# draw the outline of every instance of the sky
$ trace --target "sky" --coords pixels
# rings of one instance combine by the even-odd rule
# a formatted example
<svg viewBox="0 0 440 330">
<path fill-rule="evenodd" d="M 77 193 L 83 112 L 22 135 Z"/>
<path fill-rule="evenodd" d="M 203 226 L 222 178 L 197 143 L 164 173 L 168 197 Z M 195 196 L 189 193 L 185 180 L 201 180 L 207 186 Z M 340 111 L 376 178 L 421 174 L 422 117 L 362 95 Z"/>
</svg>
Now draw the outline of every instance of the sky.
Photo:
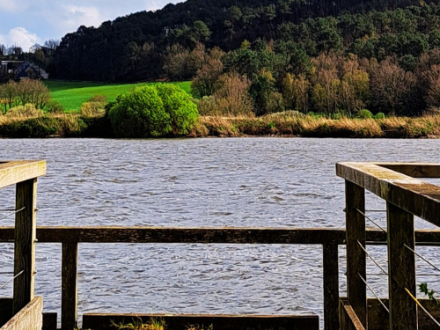
<svg viewBox="0 0 440 330">
<path fill-rule="evenodd" d="M 22 47 L 27 52 L 32 45 L 37 43 L 42 44 L 47 40 L 52 39 L 60 39 L 67 33 L 76 31 L 78 27 L 82 25 L 98 27 L 103 21 L 112 20 L 118 17 L 145 10 L 154 10 L 162 8 L 167 4 L 181 2 L 182 0 L 66 0 L 0 0 L 0 44 L 11 46 L 16 44 Z"/>
</svg>

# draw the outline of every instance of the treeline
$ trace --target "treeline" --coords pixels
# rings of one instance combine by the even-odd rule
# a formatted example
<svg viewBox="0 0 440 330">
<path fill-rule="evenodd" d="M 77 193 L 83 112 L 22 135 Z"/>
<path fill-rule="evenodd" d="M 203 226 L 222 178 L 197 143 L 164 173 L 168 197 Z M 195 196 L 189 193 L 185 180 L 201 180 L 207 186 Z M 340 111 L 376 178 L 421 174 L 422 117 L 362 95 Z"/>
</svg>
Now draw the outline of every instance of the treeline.
<svg viewBox="0 0 440 330">
<path fill-rule="evenodd" d="M 302 113 L 317 112 L 337 117 L 358 115 L 361 110 L 366 109 L 386 115 L 397 115 L 416 116 L 428 111 L 432 114 L 437 113 L 440 108 L 440 49 L 434 49 L 421 55 L 414 69 L 410 71 L 399 65 L 399 59 L 394 55 L 379 61 L 375 58 L 361 58 L 354 54 L 330 53 L 311 58 L 300 52 L 295 44 L 257 42 L 251 45 L 245 42 L 240 49 L 226 54 L 216 48 L 208 51 L 201 45 L 188 55 L 187 62 L 200 66 L 192 83 L 193 94 L 202 99 L 198 102 L 200 115 L 225 116 L 259 116 L 287 110 L 296 110 Z M 195 59 L 201 60 L 199 64 Z"/>
<path fill-rule="evenodd" d="M 201 42 L 208 48 L 218 47 L 225 51 L 236 50 L 245 39 L 253 43 L 255 40 L 293 42 L 298 44 L 308 57 L 315 57 L 323 52 L 334 51 L 350 52 L 361 57 L 383 59 L 394 53 L 405 66 L 414 67 L 418 56 L 440 44 L 438 1 L 402 0 L 383 1 L 315 0 L 192 0 L 176 5 L 170 4 L 157 12 L 141 12 L 103 23 L 99 28 L 80 27 L 77 32 L 66 35 L 57 50 L 56 56 L 49 69 L 53 78 L 101 81 L 136 81 L 163 78 L 166 73 L 166 61 L 168 54 L 181 51 L 190 52 Z"/>
</svg>

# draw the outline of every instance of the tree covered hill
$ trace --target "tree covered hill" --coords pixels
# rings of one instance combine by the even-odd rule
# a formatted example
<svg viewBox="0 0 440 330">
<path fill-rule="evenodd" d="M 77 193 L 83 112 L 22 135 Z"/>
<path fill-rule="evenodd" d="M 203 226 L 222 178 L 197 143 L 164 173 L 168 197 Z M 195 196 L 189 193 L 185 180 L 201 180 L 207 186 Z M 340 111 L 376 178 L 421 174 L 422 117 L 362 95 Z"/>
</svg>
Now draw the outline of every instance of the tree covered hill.
<svg viewBox="0 0 440 330">
<path fill-rule="evenodd" d="M 177 79 L 192 79 L 191 70 L 179 76 L 169 74 L 169 64 L 167 69 L 167 57 L 174 56 L 173 61 L 195 49 L 198 44 L 203 44 L 209 49 L 217 46 L 226 52 L 240 48 L 244 40 L 274 42 L 282 49 L 282 43 L 294 43 L 299 51 L 310 57 L 331 51 L 351 52 L 362 57 L 382 59 L 394 53 L 408 65 L 424 52 L 440 45 L 440 8 L 437 1 L 409 0 L 190 0 L 175 5 L 170 4 L 155 12 L 141 12 L 102 23 L 99 28 L 81 26 L 75 33 L 66 34 L 62 41 L 49 68 L 52 77 L 63 79 L 72 79 L 96 81 L 133 81 L 157 79 L 166 76 Z"/>
</svg>

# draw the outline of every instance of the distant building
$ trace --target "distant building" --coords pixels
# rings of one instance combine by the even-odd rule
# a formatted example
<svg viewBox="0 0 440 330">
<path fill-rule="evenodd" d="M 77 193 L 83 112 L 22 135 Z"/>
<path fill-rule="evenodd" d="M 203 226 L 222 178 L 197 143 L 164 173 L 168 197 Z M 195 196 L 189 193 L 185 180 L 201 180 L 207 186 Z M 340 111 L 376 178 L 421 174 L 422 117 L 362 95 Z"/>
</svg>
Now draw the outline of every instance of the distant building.
<svg viewBox="0 0 440 330">
<path fill-rule="evenodd" d="M 16 80 L 17 79 L 21 79 L 19 80 L 28 79 L 48 79 L 49 77 L 48 73 L 47 72 L 36 65 L 28 62 L 21 62 L 23 63 L 19 65 L 14 72 Z"/>
</svg>

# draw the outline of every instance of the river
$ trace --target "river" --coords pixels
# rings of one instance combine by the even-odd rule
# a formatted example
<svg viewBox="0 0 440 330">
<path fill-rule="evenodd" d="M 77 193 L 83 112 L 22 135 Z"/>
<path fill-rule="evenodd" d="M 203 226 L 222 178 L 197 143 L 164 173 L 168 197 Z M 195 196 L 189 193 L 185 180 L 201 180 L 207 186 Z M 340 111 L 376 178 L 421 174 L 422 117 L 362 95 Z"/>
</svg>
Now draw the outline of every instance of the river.
<svg viewBox="0 0 440 330">
<path fill-rule="evenodd" d="M 238 227 L 326 227 L 339 228 L 344 226 L 344 181 L 335 175 L 335 163 L 341 161 L 373 161 L 440 162 L 440 140 L 397 140 L 250 138 L 224 139 L 147 140 L 62 139 L 50 140 L 0 140 L 0 159 L 46 159 L 48 164 L 47 176 L 38 180 L 38 226 L 89 226 Z M 125 312 L 291 314 L 317 313 L 322 318 L 322 255 L 320 246 L 218 245 L 189 245 L 79 244 L 79 314 L 86 312 Z M 36 293 L 44 297 L 45 311 L 60 311 L 61 283 L 60 279 L 61 245 L 40 243 L 37 247 L 37 268 Z M 368 261 L 368 280 L 379 294 L 387 296 L 386 280 L 374 264 Z M 13 244 L 2 244 L 0 250 L 0 268 L 2 272 L 13 270 Z M 430 268 L 418 262 L 418 271 L 425 274 L 418 281 L 428 281 L 433 289 L 439 291 L 438 278 Z M 8 188 L 0 191 L 2 209 L 14 207 L 14 189 Z M 368 193 L 367 204 L 369 209 L 384 209 L 384 202 Z M 368 247 L 372 254 L 385 266 L 386 251 L 383 247 Z M 345 250 L 340 248 L 340 277 L 344 281 L 345 263 Z M 438 258 L 437 248 L 421 248 L 420 252 L 431 258 Z M 13 218 L 3 219 L 8 214 L 0 213 L 0 226 L 13 226 Z M 385 227 L 384 214 L 374 212 L 371 216 Z M 13 290 L 10 286 L 0 291 L 0 296 L 11 296 Z M 417 220 L 417 228 L 434 228 L 425 222 Z M 0 285 L 11 277 L 0 274 Z M 345 293 L 345 284 L 341 281 L 341 294 Z"/>
</svg>

